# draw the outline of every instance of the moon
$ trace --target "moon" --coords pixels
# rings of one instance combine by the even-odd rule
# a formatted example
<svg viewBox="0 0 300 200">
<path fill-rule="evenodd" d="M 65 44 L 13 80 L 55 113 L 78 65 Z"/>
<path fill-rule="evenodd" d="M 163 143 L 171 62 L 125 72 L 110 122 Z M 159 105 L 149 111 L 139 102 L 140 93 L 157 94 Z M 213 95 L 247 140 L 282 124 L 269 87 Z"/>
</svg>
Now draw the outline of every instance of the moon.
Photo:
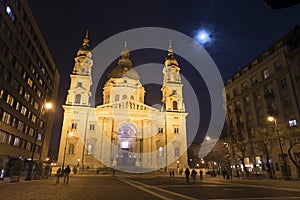
<svg viewBox="0 0 300 200">
<path fill-rule="evenodd" d="M 210 42 L 211 40 L 211 35 L 209 31 L 204 29 L 201 29 L 197 31 L 194 38 L 196 41 L 202 45 L 204 45 Z"/>
</svg>

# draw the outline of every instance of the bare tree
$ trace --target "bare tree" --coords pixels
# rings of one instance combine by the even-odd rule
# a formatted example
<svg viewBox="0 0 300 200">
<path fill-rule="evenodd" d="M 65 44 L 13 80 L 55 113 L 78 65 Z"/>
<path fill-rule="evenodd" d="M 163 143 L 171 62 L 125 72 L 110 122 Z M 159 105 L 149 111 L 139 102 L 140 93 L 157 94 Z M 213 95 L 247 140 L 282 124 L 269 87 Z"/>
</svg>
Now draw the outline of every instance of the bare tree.
<svg viewBox="0 0 300 200">
<path fill-rule="evenodd" d="M 253 143 L 257 144 L 257 150 L 263 152 L 261 153 L 265 156 L 267 171 L 269 173 L 269 177 L 272 179 L 276 178 L 274 169 L 270 162 L 272 149 L 272 144 L 275 139 L 276 141 L 276 136 L 272 133 L 274 132 L 268 132 L 266 128 L 258 127 L 256 128 L 252 128 L 253 133 L 252 135 L 252 139 Z"/>
</svg>

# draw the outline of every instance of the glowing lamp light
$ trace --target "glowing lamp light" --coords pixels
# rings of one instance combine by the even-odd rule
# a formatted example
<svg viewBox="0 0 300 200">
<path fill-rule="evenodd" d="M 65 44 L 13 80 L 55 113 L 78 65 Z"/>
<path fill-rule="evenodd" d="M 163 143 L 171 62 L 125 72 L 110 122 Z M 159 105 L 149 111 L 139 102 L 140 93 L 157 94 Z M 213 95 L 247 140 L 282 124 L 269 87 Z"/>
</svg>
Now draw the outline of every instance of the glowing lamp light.
<svg viewBox="0 0 300 200">
<path fill-rule="evenodd" d="M 274 121 L 276 119 L 274 117 L 270 116 L 266 119 L 269 121 Z"/>
<path fill-rule="evenodd" d="M 52 109 L 53 108 L 53 104 L 49 102 L 44 105 L 46 109 Z"/>
</svg>

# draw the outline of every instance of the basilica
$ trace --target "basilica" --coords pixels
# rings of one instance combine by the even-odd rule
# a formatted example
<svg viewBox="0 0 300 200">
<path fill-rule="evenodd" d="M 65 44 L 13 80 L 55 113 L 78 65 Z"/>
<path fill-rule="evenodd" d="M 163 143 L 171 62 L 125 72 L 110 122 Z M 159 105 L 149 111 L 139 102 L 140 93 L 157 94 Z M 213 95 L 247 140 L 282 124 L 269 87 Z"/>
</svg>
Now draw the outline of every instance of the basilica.
<svg viewBox="0 0 300 200">
<path fill-rule="evenodd" d="M 88 33 L 86 33 L 84 40 L 76 55 L 73 70 L 70 76 L 71 81 L 66 100 L 65 105 L 63 105 L 64 115 L 57 166 L 64 168 L 67 165 L 84 170 L 97 170 L 108 167 L 133 172 L 144 172 L 162 169 L 170 169 L 175 170 L 181 168 L 187 167 L 187 153 L 186 114 L 182 91 L 183 87 L 180 75 L 180 67 L 174 55 L 173 49 L 170 44 L 162 70 L 163 76 L 161 91 L 162 92 L 161 109 L 154 108 L 144 103 L 145 90 L 140 80 L 140 76 L 134 68 L 130 57 L 130 53 L 126 44 L 121 52 L 117 65 L 109 74 L 106 82 L 103 88 L 103 105 L 91 106 L 90 98 L 97 95 L 91 93 L 91 85 L 94 84 L 92 78 L 92 67 L 96 68 L 101 66 L 93 66 L 92 52 L 89 46 L 89 40 Z"/>
</svg>

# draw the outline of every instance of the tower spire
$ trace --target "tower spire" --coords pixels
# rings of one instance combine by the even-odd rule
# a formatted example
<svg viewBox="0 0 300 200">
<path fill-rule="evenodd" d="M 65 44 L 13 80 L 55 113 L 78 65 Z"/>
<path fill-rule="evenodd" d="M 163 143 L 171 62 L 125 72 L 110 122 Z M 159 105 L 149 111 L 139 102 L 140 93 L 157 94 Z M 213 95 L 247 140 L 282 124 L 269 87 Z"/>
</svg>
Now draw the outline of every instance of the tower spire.
<svg viewBox="0 0 300 200">
<path fill-rule="evenodd" d="M 89 50 L 89 37 L 88 30 L 86 30 L 85 38 L 83 40 L 82 47 L 80 48 L 87 50 Z"/>
</svg>

